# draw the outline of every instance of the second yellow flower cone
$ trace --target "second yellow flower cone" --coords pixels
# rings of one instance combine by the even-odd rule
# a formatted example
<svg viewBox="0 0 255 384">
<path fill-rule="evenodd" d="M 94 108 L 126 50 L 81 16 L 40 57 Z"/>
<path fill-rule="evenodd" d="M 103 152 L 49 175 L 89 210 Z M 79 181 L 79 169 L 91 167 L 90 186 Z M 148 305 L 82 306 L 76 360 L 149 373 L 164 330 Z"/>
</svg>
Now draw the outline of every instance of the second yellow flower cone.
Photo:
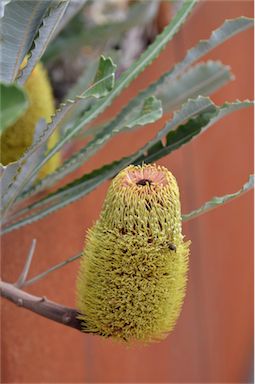
<svg viewBox="0 0 255 384">
<path fill-rule="evenodd" d="M 181 226 L 181 216 L 178 186 L 174 177 L 166 168 L 154 165 L 130 166 L 125 169 L 113 180 L 108 192 L 100 218 L 88 233 L 84 254 L 82 258 L 77 285 L 77 304 L 87 331 L 94 332 L 104 336 L 126 341 L 139 341 L 147 342 L 163 338 L 168 332 L 172 330 L 180 313 L 185 293 L 188 264 L 189 242 L 184 242 Z"/>
<path fill-rule="evenodd" d="M 51 116 L 55 113 L 54 99 L 50 83 L 46 71 L 41 63 L 38 63 L 35 67 L 30 76 L 26 82 L 24 87 L 27 92 L 29 100 L 29 107 L 25 114 L 6 130 L 1 137 L 1 163 L 4 165 L 17 160 L 22 156 L 25 151 L 32 143 L 35 127 L 39 120 L 39 119 L 44 118 L 47 122 L 51 122 Z M 42 178 L 51 173 L 60 165 L 61 160 L 60 153 L 56 153 L 45 165 L 41 170 L 38 177 Z M 47 148 L 50 149 L 56 144 L 59 134 L 55 131 L 48 141 Z"/>
</svg>

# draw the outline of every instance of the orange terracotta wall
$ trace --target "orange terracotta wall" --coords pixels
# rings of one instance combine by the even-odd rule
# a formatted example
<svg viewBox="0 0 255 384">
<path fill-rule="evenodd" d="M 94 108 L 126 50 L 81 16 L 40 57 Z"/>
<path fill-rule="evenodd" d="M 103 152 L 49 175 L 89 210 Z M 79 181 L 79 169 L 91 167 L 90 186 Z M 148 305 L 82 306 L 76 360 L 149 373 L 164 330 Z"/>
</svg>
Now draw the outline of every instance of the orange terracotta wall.
<svg viewBox="0 0 255 384">
<path fill-rule="evenodd" d="M 252 193 L 249 192 L 241 198 L 184 225 L 184 232 L 192 241 L 188 289 L 183 311 L 174 331 L 165 341 L 144 347 L 130 348 L 96 337 L 86 335 L 44 319 L 3 300 L 2 305 L 2 383 L 42 383 L 150 382 L 221 383 L 230 382 L 247 383 L 252 370 L 253 310 L 252 205 Z M 238 112 L 221 121 L 187 146 L 159 161 L 163 165 L 171 169 L 178 179 L 181 192 L 183 212 L 188 212 L 212 197 L 238 190 L 252 172 L 252 148 L 253 138 L 251 109 Z M 107 182 L 87 197 L 59 211 L 36 223 L 4 236 L 2 242 L 2 279 L 14 282 L 22 268 L 32 238 L 37 238 L 38 244 L 31 270 L 31 276 L 36 274 L 80 251 L 83 245 L 85 231 L 98 217 L 108 184 Z M 243 15 L 253 16 L 253 1 L 223 1 L 202 1 L 181 31 L 153 65 L 145 71 L 111 108 L 107 113 L 112 115 L 141 89 L 183 57 L 185 50 L 194 45 L 200 38 L 205 38 L 226 19 Z M 253 72 L 252 31 L 246 31 L 213 51 L 206 59 L 218 59 L 231 66 L 236 79 L 212 96 L 216 103 L 254 97 L 252 88 Z M 165 116 L 161 121 L 132 133 L 126 133 L 118 136 L 83 167 L 76 175 L 92 169 L 104 163 L 134 151 L 156 132 L 167 121 Z M 74 290 L 78 261 L 52 274 L 29 288 L 29 292 L 39 295 L 44 295 L 53 300 L 71 306 L 76 302 Z"/>
</svg>

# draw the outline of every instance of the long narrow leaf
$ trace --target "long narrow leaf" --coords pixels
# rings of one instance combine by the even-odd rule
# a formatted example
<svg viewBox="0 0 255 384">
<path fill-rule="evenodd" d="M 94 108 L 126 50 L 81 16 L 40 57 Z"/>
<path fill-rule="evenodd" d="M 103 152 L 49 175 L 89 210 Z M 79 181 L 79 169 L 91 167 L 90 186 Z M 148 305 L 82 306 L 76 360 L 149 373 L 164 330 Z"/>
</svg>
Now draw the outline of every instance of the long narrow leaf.
<svg viewBox="0 0 255 384">
<path fill-rule="evenodd" d="M 187 214 L 182 215 L 183 222 L 184 221 L 188 221 L 193 219 L 206 213 L 211 210 L 232 200 L 238 197 L 239 197 L 253 188 L 254 188 L 254 175 L 250 175 L 249 180 L 245 183 L 241 189 L 234 193 L 218 197 L 215 197 L 208 201 L 199 208 Z"/>
<path fill-rule="evenodd" d="M 140 107 L 145 98 L 155 94 L 156 91 L 161 92 L 161 88 L 166 81 L 169 85 L 174 81 L 192 64 L 204 55 L 225 41 L 237 34 L 253 26 L 253 20 L 245 17 L 235 19 L 227 20 L 217 29 L 213 31 L 209 39 L 200 41 L 197 45 L 188 51 L 184 59 L 179 63 L 169 72 L 165 74 L 157 81 L 151 85 L 144 91 L 142 92 L 128 104 L 114 120 L 115 121 L 109 123 L 109 128 L 114 129 L 118 126 L 123 125 L 123 122 L 128 120 L 132 111 Z M 44 184 L 38 184 L 32 189 L 26 191 L 22 197 L 24 198 L 41 190 L 46 184 L 51 185 L 55 182 L 55 179 L 59 180 L 62 176 L 55 173 L 44 181 Z M 67 175 L 67 169 L 64 174 Z M 69 170 L 72 171 L 73 167 Z"/>
<path fill-rule="evenodd" d="M 211 114 L 206 113 L 195 118 L 190 120 L 187 124 L 181 125 L 174 131 L 169 132 L 166 136 L 166 144 L 164 145 L 160 139 L 155 144 L 154 140 L 148 147 L 147 153 L 143 155 L 136 160 L 136 163 L 140 163 L 144 162 L 148 163 L 153 162 L 169 154 L 173 151 L 179 148 L 184 144 L 188 142 L 194 137 L 217 122 L 219 120 L 225 116 L 233 112 L 246 107 L 252 106 L 253 103 L 247 100 L 242 102 L 238 101 L 231 103 L 226 103 L 221 108 L 217 107 L 217 113 Z"/>
<path fill-rule="evenodd" d="M 44 17 L 42 21 L 42 24 L 38 31 L 38 35 L 34 41 L 34 47 L 30 53 L 30 55 L 26 65 L 18 79 L 18 83 L 24 84 L 27 79 L 31 73 L 36 64 L 40 59 L 47 47 L 52 37 L 54 32 L 64 13 L 67 7 L 70 0 L 64 0 L 66 1 L 59 0 L 55 0 L 54 5 L 50 7 L 49 14 Z"/>
<path fill-rule="evenodd" d="M 208 62 L 206 68 L 201 64 L 192 69 L 180 77 L 187 68 L 205 54 L 235 35 L 253 26 L 253 20 L 245 17 L 235 19 L 226 20 L 221 27 L 213 31 L 209 39 L 200 41 L 197 45 L 188 51 L 184 59 L 179 63 L 170 71 L 163 75 L 159 80 L 152 84 L 129 103 L 114 120 L 109 123 L 107 127 L 105 125 L 102 129 L 106 131 L 118 129 L 117 127 L 125 127 L 125 122 L 132 118 L 133 110 L 140 108 L 145 98 L 155 94 L 163 101 L 163 109 L 169 111 L 175 108 L 185 101 L 185 97 L 193 97 L 204 92 L 206 94 L 213 91 L 219 86 L 231 79 L 231 74 L 228 70 L 228 67 L 221 66 L 219 62 Z M 37 185 L 31 190 L 27 190 L 22 197 L 24 198 L 41 190 L 46 186 L 51 186 L 55 181 L 60 179 L 81 165 L 78 161 L 76 164 L 70 159 L 70 169 L 65 163 L 65 170 L 63 174 L 57 170 L 54 174 L 48 176 L 43 183 Z M 188 90 L 193 94 L 185 94 L 176 101 L 175 98 L 179 86 L 181 87 L 183 83 L 189 82 L 193 80 L 193 88 Z M 194 87 L 198 70 L 204 70 L 204 82 Z M 216 73 L 216 77 L 206 81 L 206 76 L 214 69 L 218 66 L 219 71 Z M 165 88 L 169 86 L 169 94 L 165 95 Z M 173 93 L 170 92 L 173 85 Z M 89 129 L 88 134 L 93 133 Z M 101 131 L 100 129 L 97 134 Z"/>
<path fill-rule="evenodd" d="M 67 100 L 67 103 L 61 105 L 61 107 L 53 118 L 51 123 L 47 125 L 44 123 L 39 125 L 39 131 L 32 144 L 18 161 L 16 167 L 17 173 L 12 176 L 12 181 L 8 186 L 8 192 L 4 197 L 5 202 L 4 207 L 5 214 L 13 203 L 20 192 L 22 191 L 29 181 L 34 179 L 38 173 L 40 168 L 37 166 L 38 162 L 34 161 L 30 163 L 31 167 L 26 167 L 26 171 L 21 180 L 20 168 L 23 166 L 24 162 L 28 162 L 30 157 L 32 157 L 35 152 L 46 143 L 53 131 L 56 130 L 63 120 L 65 120 L 75 104 L 87 97 L 93 97 L 98 98 L 107 94 L 114 85 L 114 74 L 116 67 L 112 62 L 110 58 L 105 59 L 102 55 L 99 65 L 95 83 L 74 100 Z M 16 181 L 17 177 L 21 182 L 17 185 Z M 5 174 L 8 174 L 8 165 L 5 170 Z M 10 168 L 13 174 L 14 167 Z M 9 181 L 9 176 L 5 178 Z M 14 186 L 14 181 L 15 183 L 15 189 Z M 42 162 L 42 158 L 40 162 Z"/>
<path fill-rule="evenodd" d="M 213 31 L 208 40 L 202 40 L 187 52 L 183 60 L 177 64 L 169 71 L 160 77 L 157 81 L 153 83 L 136 97 L 125 107 L 123 109 L 119 114 L 110 124 L 121 124 L 124 119 L 128 119 L 130 113 L 142 103 L 144 99 L 152 95 L 158 96 L 164 102 L 162 92 L 164 92 L 165 86 L 171 87 L 172 84 L 176 84 L 179 80 L 181 75 L 194 63 L 199 59 L 212 50 L 237 34 L 250 28 L 254 25 L 253 19 L 245 17 L 241 17 L 235 19 L 227 20 L 217 29 Z M 165 109 L 169 110 L 166 105 Z M 89 131 L 90 135 L 93 132 Z M 164 103 L 163 108 L 164 110 Z"/>
<path fill-rule="evenodd" d="M 212 32 L 209 39 L 200 41 L 192 48 L 188 50 L 183 60 L 178 63 L 170 70 L 163 75 L 155 82 L 143 91 L 138 94 L 138 96 L 131 100 L 129 103 L 119 114 L 111 123 L 114 124 L 121 124 L 124 119 L 128 119 L 130 113 L 142 103 L 144 99 L 152 95 L 157 95 L 161 100 L 161 95 L 167 85 L 170 87 L 177 82 L 182 74 L 193 64 L 202 57 L 207 54 L 212 50 L 234 36 L 248 29 L 253 27 L 254 23 L 253 18 L 242 17 L 234 19 L 226 20 L 220 27 Z M 162 101 L 164 102 L 162 94 Z"/>
<path fill-rule="evenodd" d="M 89 112 L 85 114 L 83 118 L 79 120 L 78 124 L 67 131 L 66 133 L 52 150 L 48 152 L 41 164 L 35 167 L 34 172 L 35 173 L 57 152 L 62 148 L 64 144 L 74 136 L 88 123 L 100 114 L 112 101 L 132 80 L 138 76 L 140 72 L 154 60 L 165 46 L 178 30 L 196 3 L 196 0 L 186 1 L 170 24 L 165 29 L 156 39 L 154 42 L 129 69 L 121 76 L 112 92 L 102 101 L 93 106 Z M 118 122 L 130 112 L 130 108 L 133 107 L 140 105 L 144 102 L 145 98 L 145 96 L 142 100 L 140 98 L 138 103 L 130 103 L 130 107 L 116 119 Z M 57 179 L 59 179 L 65 175 L 67 171 L 62 174 L 53 174 L 49 183 L 53 183 Z M 44 183 L 38 184 L 33 191 L 29 191 L 25 196 L 35 192 L 42 188 L 46 183 L 46 179 Z M 69 173 L 74 169 L 74 163 L 71 159 Z M 149 91 L 147 95 L 152 96 L 152 92 Z M 47 177 L 47 182 L 50 180 Z M 67 169 L 65 164 L 65 170 Z"/>
<path fill-rule="evenodd" d="M 48 152 L 41 164 L 35 167 L 34 172 L 38 172 L 38 167 L 41 167 L 73 137 L 87 124 L 94 119 L 108 107 L 118 94 L 126 87 L 158 56 L 161 51 L 171 39 L 178 30 L 196 3 L 196 0 L 190 0 L 185 2 L 180 10 L 172 21 L 141 56 L 127 71 L 123 73 L 119 80 L 117 81 L 115 86 L 111 93 L 101 101 L 95 104 L 83 117 L 76 126 L 66 132 L 66 133 L 59 141 L 54 148 Z"/>
<path fill-rule="evenodd" d="M 106 24 L 93 26 L 86 28 L 86 25 L 81 28 L 80 33 L 72 33 L 66 36 L 60 35 L 49 47 L 44 57 L 44 61 L 50 61 L 66 50 L 76 50 L 83 46 L 104 46 L 109 40 L 117 43 L 123 33 L 138 25 L 141 26 L 146 24 L 153 20 L 157 12 L 159 6 L 159 2 L 152 0 L 148 0 L 144 1 L 140 1 L 133 4 L 128 8 L 127 16 L 124 20 L 117 22 L 111 22 Z"/>
<path fill-rule="evenodd" d="M 28 211 L 32 214 L 16 223 L 10 225 L 7 230 L 15 228 L 21 224 L 30 223 L 70 203 L 83 196 L 93 189 L 106 178 L 114 176 L 119 170 L 138 159 L 155 144 L 171 131 L 176 129 L 177 127 L 193 117 L 195 117 L 202 113 L 206 113 L 212 116 L 216 114 L 217 108 L 209 98 L 199 97 L 195 100 L 189 100 L 181 109 L 181 110 L 175 113 L 171 121 L 161 130 L 157 134 L 153 140 L 152 140 L 134 154 L 119 161 L 110 166 L 105 168 L 107 172 L 102 176 L 99 169 L 99 174 L 95 173 L 95 177 L 90 175 L 85 175 L 64 187 L 46 197 L 38 202 L 31 205 L 19 213 L 23 213 Z M 31 209 L 41 208 L 43 212 L 33 213 Z"/>
<path fill-rule="evenodd" d="M 127 129 L 131 129 L 138 126 L 142 126 L 153 122 L 159 119 L 162 115 L 162 109 L 161 102 L 154 97 L 149 97 L 144 103 L 141 108 L 135 110 L 130 118 L 130 120 L 125 122 L 124 126 L 113 129 L 107 125 L 104 130 L 98 133 L 95 138 L 86 145 L 83 148 L 68 159 L 53 173 L 49 175 L 30 188 L 30 192 L 34 193 L 55 183 L 62 178 L 79 167 L 94 154 L 111 138 L 122 130 Z"/>
<path fill-rule="evenodd" d="M 163 84 L 156 93 L 157 97 L 161 100 L 164 112 L 170 112 L 180 107 L 187 99 L 196 97 L 200 95 L 208 96 L 220 88 L 234 78 L 230 71 L 230 67 L 224 65 L 218 61 L 206 61 L 208 62 L 198 64 L 192 67 L 186 72 L 174 81 L 170 79 Z"/>
<path fill-rule="evenodd" d="M 19 68 L 24 58 L 31 46 L 38 29 L 47 10 L 52 1 L 53 0 L 40 0 L 36 1 L 32 0 L 21 0 L 17 1 L 11 1 L 4 6 L 4 15 L 1 19 L 0 36 L 1 45 L 0 66 L 0 80 L 7 83 L 13 82 L 17 76 Z"/>
<path fill-rule="evenodd" d="M 247 107 L 252 104 L 248 102 L 236 102 L 232 104 L 226 104 L 221 107 L 215 106 L 209 98 L 199 97 L 195 100 L 190 100 L 184 105 L 180 111 L 176 112 L 172 120 L 157 134 L 155 138 L 148 143 L 137 152 L 130 156 L 103 167 L 91 173 L 80 178 L 49 195 L 45 198 L 21 211 L 17 214 L 23 214 L 30 211 L 30 215 L 9 225 L 3 232 L 8 232 L 19 227 L 33 222 L 40 219 L 49 214 L 73 202 L 87 194 L 108 178 L 112 177 L 122 169 L 131 163 L 140 164 L 146 156 L 144 153 L 149 154 L 166 135 L 177 133 L 172 143 L 172 150 L 186 143 L 199 133 L 204 131 L 215 122 L 232 112 L 241 108 Z M 190 126 L 192 122 L 197 124 L 198 129 L 190 135 L 186 128 Z M 39 210 L 38 212 L 33 212 L 32 209 Z M 162 152 L 162 157 L 166 154 Z M 186 124 L 184 122 L 188 120 Z"/>
</svg>

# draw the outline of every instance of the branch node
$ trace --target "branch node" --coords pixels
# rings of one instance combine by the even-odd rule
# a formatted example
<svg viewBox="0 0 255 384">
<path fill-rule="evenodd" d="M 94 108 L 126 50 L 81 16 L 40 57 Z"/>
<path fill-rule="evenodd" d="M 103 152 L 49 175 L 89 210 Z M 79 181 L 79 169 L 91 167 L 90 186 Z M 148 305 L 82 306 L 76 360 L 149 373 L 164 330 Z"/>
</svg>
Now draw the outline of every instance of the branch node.
<svg viewBox="0 0 255 384">
<path fill-rule="evenodd" d="M 26 292 L 14 286 L 14 285 L 0 280 L 0 288 L 1 296 L 12 302 L 18 306 L 22 307 L 40 315 L 51 320 L 72 328 L 76 329 L 80 331 L 84 331 L 84 322 L 78 319 L 79 314 L 75 308 L 70 308 L 54 302 L 47 300 L 46 297 L 39 297 Z"/>
<path fill-rule="evenodd" d="M 62 321 L 63 319 L 63 323 L 67 324 L 68 323 L 71 321 L 71 317 L 69 313 L 65 313 L 63 316 Z"/>
<path fill-rule="evenodd" d="M 22 307 L 24 303 L 23 299 L 19 298 L 18 297 L 17 304 L 17 305 Z"/>
</svg>

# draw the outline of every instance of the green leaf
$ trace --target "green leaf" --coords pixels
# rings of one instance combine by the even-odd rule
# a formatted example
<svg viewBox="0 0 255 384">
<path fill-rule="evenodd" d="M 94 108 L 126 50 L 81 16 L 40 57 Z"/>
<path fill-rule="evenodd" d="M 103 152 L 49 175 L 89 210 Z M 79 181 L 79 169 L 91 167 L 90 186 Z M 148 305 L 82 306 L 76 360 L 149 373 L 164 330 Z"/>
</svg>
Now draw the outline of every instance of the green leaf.
<svg viewBox="0 0 255 384">
<path fill-rule="evenodd" d="M 254 188 L 254 175 L 250 175 L 249 179 L 243 186 L 240 190 L 234 193 L 218 197 L 215 197 L 208 201 L 199 208 L 187 214 L 182 215 L 183 222 L 184 221 L 188 221 L 193 219 L 207 212 L 236 198 L 239 197 L 253 188 Z"/>
<path fill-rule="evenodd" d="M 210 52 L 212 50 L 237 34 L 250 28 L 253 27 L 254 23 L 253 18 L 241 17 L 234 19 L 226 20 L 220 27 L 212 32 L 208 40 L 202 40 L 187 52 L 183 60 L 178 63 L 169 71 L 162 75 L 160 79 L 153 83 L 136 97 L 120 112 L 118 116 L 114 118 L 114 122 L 118 121 L 121 125 L 122 121 L 129 118 L 129 113 L 132 113 L 132 110 L 139 107 L 145 98 L 151 95 L 161 95 L 161 88 L 164 94 L 165 84 L 170 87 L 175 84 L 177 84 L 182 81 L 183 77 L 191 75 L 189 71 L 185 73 L 189 67 L 199 59 Z M 172 110 L 176 109 L 176 105 L 163 105 L 163 109 Z M 223 83 L 223 78 L 226 78 L 225 74 L 222 74 L 222 85 Z M 92 130 L 88 130 L 87 133 L 92 135 Z M 181 101 L 177 104 L 180 105 Z M 225 67 L 226 71 L 228 67 Z"/>
<path fill-rule="evenodd" d="M 131 101 L 119 114 L 113 121 L 107 124 L 119 125 L 123 125 L 123 122 L 129 120 L 129 116 L 133 110 L 140 107 L 144 100 L 146 98 L 153 94 L 162 97 L 166 86 L 169 90 L 170 103 L 166 104 L 168 100 L 163 100 L 163 109 L 168 112 L 175 109 L 180 105 L 182 101 L 179 98 L 178 106 L 176 104 L 171 96 L 171 91 L 172 85 L 174 93 L 174 85 L 178 86 L 179 82 L 186 81 L 186 79 L 193 76 L 196 71 L 196 66 L 187 71 L 190 65 L 191 65 L 204 55 L 230 38 L 243 31 L 253 26 L 253 19 L 244 17 L 241 17 L 236 19 L 227 20 L 217 29 L 213 32 L 208 40 L 202 40 L 194 47 L 189 50 L 183 60 L 177 64 L 168 72 L 161 76 L 161 78 L 152 84 Z M 222 72 L 221 70 L 219 62 L 212 62 L 211 66 L 214 66 L 215 72 L 218 68 L 217 78 L 215 83 L 219 86 L 224 84 L 224 80 L 227 81 L 227 78 L 231 79 L 231 73 L 228 73 L 228 67 L 222 67 Z M 206 90 L 201 83 L 201 92 L 198 89 L 192 90 L 193 96 L 194 97 L 198 94 L 205 92 L 205 95 L 214 91 L 214 88 L 211 82 Z M 88 129 L 84 134 L 84 136 L 90 135 L 94 132 L 100 132 L 100 130 L 105 128 L 104 127 L 93 127 L 93 129 Z M 209 62 L 204 65 L 210 66 Z M 183 97 L 183 103 L 185 101 Z"/>
<path fill-rule="evenodd" d="M 162 117 L 162 113 L 163 114 L 161 101 L 156 98 L 155 96 L 150 96 L 152 97 L 147 98 L 144 103 L 142 108 L 141 111 L 137 110 L 133 111 L 133 116 L 130 121 L 125 124 L 125 128 L 131 129 L 137 126 L 140 126 L 155 122 L 157 120 Z"/>
<path fill-rule="evenodd" d="M 171 71 L 169 76 L 173 78 L 181 74 L 191 63 L 195 61 L 205 53 L 235 34 L 252 26 L 253 25 L 252 20 L 245 18 L 239 19 L 226 21 L 223 26 L 212 34 L 211 38 L 207 41 L 200 42 L 196 47 L 189 51 L 183 62 L 179 63 L 183 65 L 176 64 L 178 65 Z M 118 166 L 122 163 L 125 167 L 125 159 L 111 165 L 111 164 L 97 171 L 100 173 L 101 171 L 101 176 L 103 175 L 107 178 L 112 171 L 112 167 Z M 147 95 L 151 94 L 148 92 L 153 92 L 153 87 L 149 87 L 143 94 L 139 101 L 139 104 Z M 94 178 L 94 187 L 100 184 L 104 179 L 98 176 L 98 179 Z M 164 75 L 157 84 L 154 84 L 154 91 L 164 80 Z M 131 109 L 131 102 L 126 108 L 126 112 L 129 107 L 129 113 Z M 102 170 L 104 169 L 106 173 L 105 174 Z M 133 100 L 137 102 L 137 98 Z M 135 106 L 133 102 L 132 107 Z M 116 118 L 118 119 L 121 114 Z M 158 144 L 156 142 L 154 145 Z"/>
<path fill-rule="evenodd" d="M 40 0 L 36 1 L 32 0 L 21 0 L 17 1 L 12 1 L 6 4 L 4 8 L 4 15 L 1 19 L 0 39 L 1 43 L 0 68 L 0 81 L 9 83 L 14 81 L 18 74 L 19 68 L 22 62 L 29 50 L 47 9 L 53 1 L 51 0 Z"/>
<path fill-rule="evenodd" d="M 190 0 L 185 2 L 180 10 L 172 21 L 147 49 L 134 64 L 133 63 L 129 69 L 121 75 L 114 88 L 106 97 L 97 103 L 79 120 L 78 124 L 69 129 L 66 133 L 48 153 L 40 165 L 40 168 L 56 153 L 73 137 L 87 124 L 94 119 L 108 107 L 118 94 L 126 87 L 158 56 L 161 51 L 171 39 L 178 30 L 196 3 L 196 0 Z M 37 166 L 34 171 L 37 172 Z"/>
<path fill-rule="evenodd" d="M 54 115 L 50 124 L 46 125 L 45 122 L 38 123 L 38 133 L 36 133 L 32 144 L 25 152 L 22 157 L 18 160 L 16 170 L 18 171 L 14 175 L 8 187 L 9 194 L 4 196 L 5 203 L 4 208 L 5 214 L 13 203 L 18 195 L 24 188 L 30 180 L 34 180 L 39 171 L 38 161 L 35 161 L 34 154 L 36 152 L 45 144 L 50 136 L 67 117 L 74 107 L 78 102 L 86 97 L 100 97 L 101 95 L 100 91 L 105 95 L 105 88 L 103 87 L 98 88 L 98 84 L 105 84 L 105 86 L 109 91 L 111 83 L 113 85 L 114 74 L 109 69 L 111 64 L 112 71 L 115 71 L 115 66 L 110 59 L 100 58 L 99 68 L 100 72 L 105 77 L 100 78 L 97 73 L 96 77 L 97 81 L 90 87 L 74 100 L 67 100 L 66 103 L 62 103 L 60 108 L 55 115 Z M 26 162 L 26 173 L 21 172 L 19 168 L 23 167 L 24 162 Z M 43 163 L 43 158 L 38 156 L 39 163 Z M 32 156 L 33 161 L 31 162 L 27 160 Z M 17 177 L 20 181 L 17 186 Z M 94 88 L 96 92 L 92 92 Z M 8 168 L 4 171 L 8 172 Z M 106 70 L 103 69 L 105 65 Z"/>
<path fill-rule="evenodd" d="M 114 85 L 116 65 L 115 65 L 110 57 L 106 58 L 103 56 L 101 56 L 97 72 L 94 81 L 94 85 L 86 91 L 86 97 L 88 97 L 92 96 L 96 98 L 101 98 L 105 96 L 113 89 Z"/>
<path fill-rule="evenodd" d="M 171 78 L 161 86 L 156 93 L 156 95 L 162 102 L 164 112 L 169 112 L 175 110 L 189 98 L 194 98 L 200 95 L 208 96 L 220 88 L 232 79 L 234 78 L 230 71 L 230 67 L 224 65 L 218 61 L 208 61 L 205 63 L 201 63 L 191 68 L 177 79 L 171 82 Z"/>
<path fill-rule="evenodd" d="M 47 188 L 79 167 L 104 145 L 113 136 L 126 129 L 130 130 L 138 126 L 147 125 L 145 124 L 151 123 L 159 119 L 162 115 L 162 109 L 161 102 L 152 96 L 145 100 L 145 101 L 141 108 L 134 110 L 132 115 L 129 116 L 130 120 L 122 123 L 125 125 L 112 124 L 105 126 L 103 130 L 97 134 L 95 138 L 79 151 L 77 152 L 63 163 L 56 171 L 38 182 L 30 188 L 30 193 L 36 193 L 44 188 Z"/>
<path fill-rule="evenodd" d="M 9 84 L 11 85 L 0 83 L 0 90 L 1 100 L 0 107 L 1 105 L 0 112 L 0 131 L 1 133 L 7 128 L 11 125 L 14 124 L 17 119 L 25 112 L 28 107 L 29 103 L 27 96 L 24 90 L 20 87 L 15 84 Z"/>
<path fill-rule="evenodd" d="M 93 84 L 94 84 L 93 88 L 89 87 L 86 92 L 87 97 L 80 98 L 80 102 L 73 105 L 72 112 L 71 121 L 66 124 L 62 124 L 61 129 L 63 137 L 69 129 L 72 129 L 73 123 L 76 116 L 83 111 L 89 110 L 96 101 L 91 97 L 93 96 L 97 99 L 106 96 L 108 92 L 110 92 L 114 86 L 116 65 L 115 65 L 110 57 L 106 58 L 103 56 L 101 56 L 98 68 L 96 70 L 94 62 L 95 58 L 86 64 L 87 66 L 83 73 L 76 83 L 70 90 L 66 98 L 67 101 L 71 99 L 76 97 L 76 95 L 81 93 L 84 88 L 86 89 L 93 79 L 94 78 Z"/>
<path fill-rule="evenodd" d="M 196 117 L 190 119 L 187 123 L 180 125 L 177 129 L 173 131 L 171 130 L 166 136 L 166 144 L 164 145 L 161 140 L 162 136 L 156 143 L 154 139 L 152 142 L 147 144 L 147 152 L 138 158 L 135 163 L 138 164 L 144 162 L 148 163 L 153 162 L 169 154 L 173 151 L 179 148 L 188 142 L 194 137 L 203 132 L 214 124 L 219 120 L 229 114 L 240 109 L 252 106 L 253 103 L 249 101 L 238 101 L 231 103 L 227 103 L 220 107 L 215 106 L 209 111 L 204 112 Z"/>
<path fill-rule="evenodd" d="M 175 138 L 168 147 L 168 150 L 174 150 L 190 140 L 195 136 L 209 128 L 212 124 L 233 111 L 250 106 L 251 102 L 246 101 L 229 104 L 225 104 L 221 107 L 217 107 L 209 98 L 199 97 L 195 100 L 189 100 L 179 111 L 175 113 L 171 121 L 165 125 L 163 129 L 158 132 L 154 139 L 148 143 L 135 153 L 130 156 L 114 162 L 83 176 L 37 202 L 18 212 L 11 220 L 17 220 L 17 216 L 25 214 L 29 212 L 29 215 L 12 223 L 4 229 L 4 233 L 33 222 L 73 202 L 87 194 L 107 179 L 113 177 L 122 169 L 132 163 L 139 164 L 150 157 L 153 148 L 155 149 L 164 137 L 171 133 Z M 191 126 L 193 128 L 191 135 L 186 128 Z M 194 133 L 195 122 L 198 126 Z M 161 152 L 161 157 L 165 155 L 165 152 Z M 162 151 L 161 146 L 158 150 Z"/>
<path fill-rule="evenodd" d="M 115 87 L 105 98 L 94 105 L 89 112 L 84 115 L 83 119 L 80 120 L 78 125 L 69 129 L 63 137 L 59 141 L 56 146 L 45 155 L 43 160 L 39 164 L 35 163 L 34 168 L 28 173 L 18 191 L 17 189 L 14 199 L 7 204 L 9 208 L 26 185 L 29 177 L 33 179 L 34 177 L 45 163 L 56 153 L 63 147 L 63 145 L 79 132 L 84 126 L 86 124 L 98 116 L 128 84 L 142 72 L 144 68 L 148 65 L 158 56 L 160 52 L 177 31 L 188 15 L 195 4 L 197 0 L 192 0 L 184 3 L 180 10 L 172 21 L 156 39 L 153 43 L 129 69 L 129 70 L 122 74 Z M 62 104 L 59 112 L 53 117 L 52 121 L 43 132 L 45 132 L 40 136 L 40 140 L 29 148 L 25 155 L 28 156 L 32 153 L 36 146 L 43 143 L 56 128 L 62 125 L 72 110 L 72 104 L 76 103 L 72 100 L 67 100 L 68 104 Z M 89 92 L 91 96 L 91 89 L 84 92 Z M 80 96 L 83 100 L 85 93 Z"/>
<path fill-rule="evenodd" d="M 33 42 L 33 47 L 30 53 L 29 58 L 26 65 L 22 71 L 18 79 L 18 84 L 24 84 L 27 79 L 31 73 L 36 64 L 40 59 L 48 45 L 68 5 L 69 0 L 55 0 L 54 4 L 50 7 L 47 15 L 43 18 L 42 23 L 38 31 L 38 35 Z"/>
<path fill-rule="evenodd" d="M 92 84 L 97 72 L 97 67 L 96 69 L 95 62 L 96 58 L 92 55 L 92 57 L 90 57 L 86 60 L 85 67 L 82 74 L 78 79 L 76 83 L 70 88 L 65 98 L 66 100 L 71 99 L 75 99 L 75 97 L 83 92 L 83 90 L 88 88 L 90 84 Z M 71 120 L 66 124 L 62 124 L 60 132 L 62 136 L 68 129 L 72 127 L 74 120 L 78 118 L 81 113 L 89 109 L 96 100 L 91 98 L 87 98 L 81 101 L 74 107 Z"/>
<path fill-rule="evenodd" d="M 218 29 L 214 30 L 208 40 L 202 40 L 187 52 L 183 60 L 178 63 L 169 71 L 160 77 L 157 81 L 153 83 L 130 102 L 114 119 L 112 123 L 115 124 L 117 120 L 120 125 L 125 119 L 128 120 L 129 114 L 143 103 L 144 99 L 152 95 L 160 95 L 161 89 L 164 89 L 165 84 L 170 87 L 179 81 L 182 81 L 182 76 L 189 75 L 190 72 L 185 73 L 190 66 L 206 54 L 230 38 L 243 31 L 253 26 L 253 19 L 244 17 L 241 17 L 236 19 L 226 20 Z M 163 104 L 163 109 L 167 108 L 168 112 L 176 107 L 174 104 L 164 108 Z M 225 78 L 225 73 L 223 77 Z M 91 131 L 87 133 L 92 133 Z"/>
<path fill-rule="evenodd" d="M 82 23 L 82 27 L 78 33 L 77 32 L 76 27 L 73 33 L 69 33 L 61 34 L 49 47 L 44 55 L 44 59 L 46 62 L 52 60 L 62 53 L 68 51 L 73 51 L 79 49 L 79 47 L 88 46 L 96 47 L 94 46 L 103 46 L 110 41 L 118 42 L 122 35 L 130 29 L 138 25 L 141 26 L 146 24 L 153 20 L 157 12 L 159 6 L 158 2 L 146 0 L 148 1 L 140 1 L 131 5 L 128 10 L 127 17 L 126 19 L 119 22 L 114 22 L 102 25 L 97 25 L 92 27 L 84 28 L 84 23 Z"/>
<path fill-rule="evenodd" d="M 99 169 L 99 181 L 97 172 L 95 179 L 89 175 L 85 175 L 81 178 L 76 180 L 44 198 L 38 202 L 34 203 L 18 213 L 19 214 L 30 212 L 29 217 L 25 218 L 18 222 L 17 226 L 24 223 L 29 223 L 50 213 L 61 207 L 66 205 L 78 198 L 83 196 L 98 185 L 98 181 L 102 182 L 102 175 Z M 153 140 L 148 143 L 138 151 L 132 155 L 121 160 L 109 166 L 109 170 L 106 166 L 107 173 L 103 175 L 103 180 L 107 174 L 107 178 L 116 174 L 119 170 L 140 158 L 152 145 L 157 143 L 161 139 L 170 131 L 176 129 L 181 124 L 187 120 L 203 112 L 212 113 L 216 111 L 216 107 L 209 98 L 200 97 L 196 100 L 189 100 L 181 109 L 181 110 L 175 113 L 171 121 L 161 130 L 158 133 Z M 41 211 L 33 214 L 32 210 L 41 208 Z M 12 224 L 9 228 L 16 228 L 16 224 Z"/>
</svg>

